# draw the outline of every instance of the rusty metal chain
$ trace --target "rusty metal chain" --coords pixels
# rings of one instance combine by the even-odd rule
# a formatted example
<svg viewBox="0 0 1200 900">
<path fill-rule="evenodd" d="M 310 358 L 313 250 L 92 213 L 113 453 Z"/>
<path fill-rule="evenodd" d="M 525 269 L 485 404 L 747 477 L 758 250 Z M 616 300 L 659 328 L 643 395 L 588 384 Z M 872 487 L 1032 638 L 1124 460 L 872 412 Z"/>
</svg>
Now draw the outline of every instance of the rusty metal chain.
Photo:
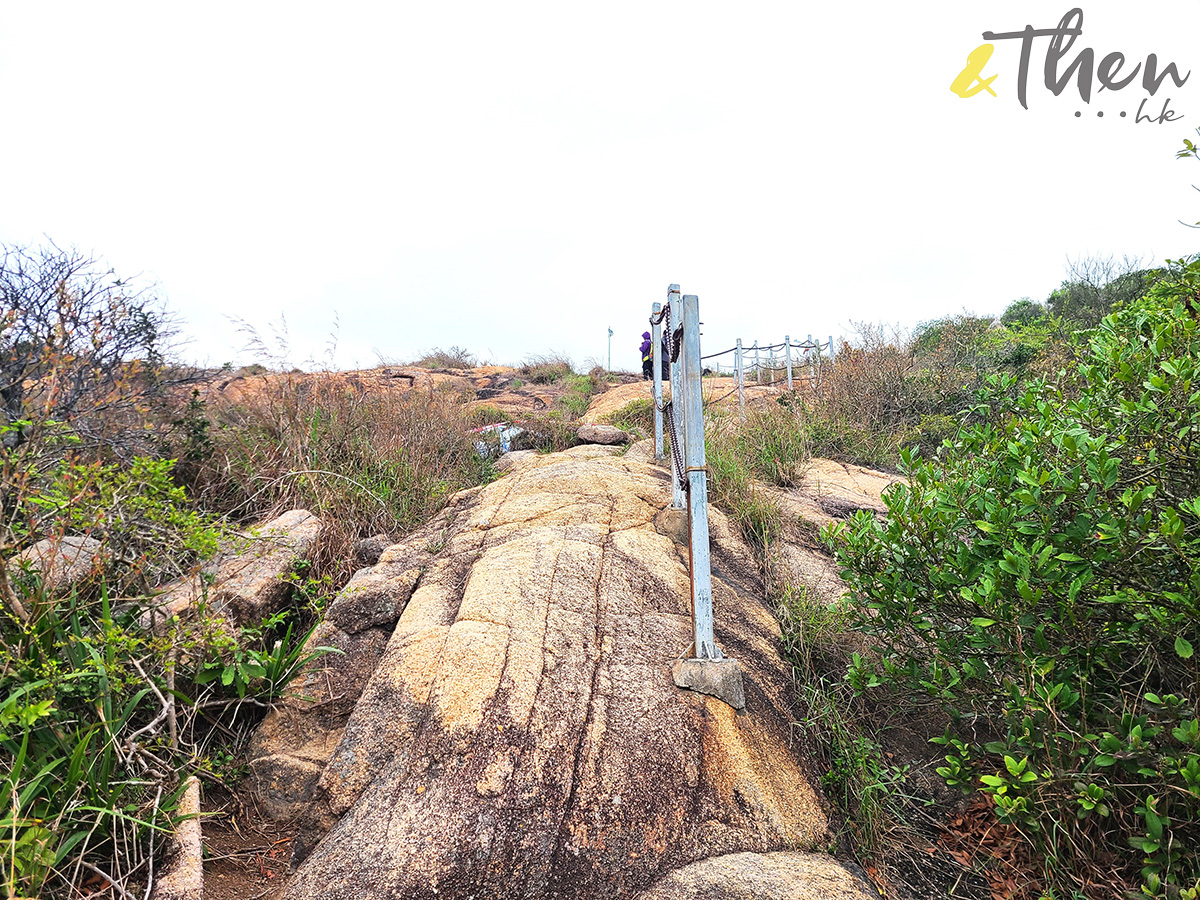
<svg viewBox="0 0 1200 900">
<path fill-rule="evenodd" d="M 670 443 L 672 455 L 681 490 L 687 491 L 688 487 L 682 456 L 682 445 L 679 439 L 673 412 L 673 401 L 665 405 L 665 413 L 670 434 Z"/>
</svg>

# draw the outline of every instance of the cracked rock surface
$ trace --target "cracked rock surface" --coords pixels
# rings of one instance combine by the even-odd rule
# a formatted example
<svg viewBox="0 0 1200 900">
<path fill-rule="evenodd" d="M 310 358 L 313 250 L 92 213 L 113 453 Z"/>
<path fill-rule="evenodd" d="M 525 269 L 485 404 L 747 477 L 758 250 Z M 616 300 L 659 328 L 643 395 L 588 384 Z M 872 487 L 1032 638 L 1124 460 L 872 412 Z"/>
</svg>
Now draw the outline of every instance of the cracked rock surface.
<svg viewBox="0 0 1200 900">
<path fill-rule="evenodd" d="M 254 770 L 269 809 L 300 817 L 295 870 L 286 898 L 632 898 L 692 863 L 733 854 L 807 850 L 830 841 L 823 803 L 803 764 L 803 735 L 794 729 L 789 703 L 790 667 L 779 657 L 779 628 L 766 606 L 751 555 L 716 509 L 711 514 L 716 641 L 742 665 L 746 707 L 740 714 L 718 699 L 674 687 L 670 663 L 691 644 L 687 547 L 661 515 L 671 500 L 667 473 L 637 455 L 584 445 L 563 453 L 523 458 L 499 482 L 458 495 L 431 525 L 383 553 L 378 564 L 357 574 L 332 606 L 313 642 L 345 650 L 316 659 L 256 736 Z"/>
</svg>

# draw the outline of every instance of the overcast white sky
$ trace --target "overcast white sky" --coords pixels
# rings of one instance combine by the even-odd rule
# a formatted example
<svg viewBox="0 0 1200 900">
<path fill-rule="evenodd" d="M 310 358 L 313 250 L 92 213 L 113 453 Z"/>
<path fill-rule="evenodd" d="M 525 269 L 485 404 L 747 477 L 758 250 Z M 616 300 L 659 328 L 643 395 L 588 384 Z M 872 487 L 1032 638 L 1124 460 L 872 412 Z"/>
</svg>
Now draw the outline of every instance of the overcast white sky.
<svg viewBox="0 0 1200 900">
<path fill-rule="evenodd" d="M 1015 97 L 1020 41 L 1000 41 L 984 70 L 998 96 L 957 97 L 949 88 L 986 31 L 1053 28 L 1071 5 L 1040 2 L 683 3 L 457 2 L 326 3 L 0 2 L 1 242 L 69 244 L 101 256 L 122 275 L 142 273 L 184 318 L 195 361 L 247 361 L 228 315 L 265 327 L 286 314 L 295 362 L 320 356 L 337 319 L 339 367 L 409 359 L 432 347 L 459 345 L 500 364 L 552 350 L 604 362 L 611 325 L 613 367 L 635 369 L 646 315 L 672 281 L 700 297 L 706 353 L 745 340 L 848 333 L 853 320 L 908 324 L 961 310 L 997 313 L 1019 296 L 1041 299 L 1063 278 L 1067 258 L 1112 253 L 1162 261 L 1200 250 L 1200 234 L 1178 223 L 1200 219 L 1200 162 L 1173 157 L 1200 124 L 1200 0 L 1162 0 L 1153 4 L 1082 0 L 1083 30 L 1063 64 L 1085 47 L 1126 54 L 1123 76 L 1151 53 L 1193 75 L 1181 89 L 1169 79 L 1150 97 L 1138 76 L 1126 89 L 1099 91 L 1084 105 L 1073 82 L 1056 98 L 1042 83 L 1048 38 L 1033 42 L 1027 111 Z M 1157 117 L 1168 98 L 1178 121 L 1134 123 L 1140 102 Z"/>
</svg>

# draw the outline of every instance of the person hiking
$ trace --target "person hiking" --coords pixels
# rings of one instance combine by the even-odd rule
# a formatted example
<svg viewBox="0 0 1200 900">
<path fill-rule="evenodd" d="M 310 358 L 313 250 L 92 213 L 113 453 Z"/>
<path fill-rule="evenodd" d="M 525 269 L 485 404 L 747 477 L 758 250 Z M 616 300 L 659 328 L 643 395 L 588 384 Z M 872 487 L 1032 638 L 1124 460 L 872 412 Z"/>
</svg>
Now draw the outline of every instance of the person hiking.
<svg viewBox="0 0 1200 900">
<path fill-rule="evenodd" d="M 651 338 L 650 332 L 644 332 L 642 336 L 644 340 L 640 346 L 640 350 L 642 357 L 642 364 L 643 380 L 647 380 L 653 377 L 653 358 Z"/>
</svg>

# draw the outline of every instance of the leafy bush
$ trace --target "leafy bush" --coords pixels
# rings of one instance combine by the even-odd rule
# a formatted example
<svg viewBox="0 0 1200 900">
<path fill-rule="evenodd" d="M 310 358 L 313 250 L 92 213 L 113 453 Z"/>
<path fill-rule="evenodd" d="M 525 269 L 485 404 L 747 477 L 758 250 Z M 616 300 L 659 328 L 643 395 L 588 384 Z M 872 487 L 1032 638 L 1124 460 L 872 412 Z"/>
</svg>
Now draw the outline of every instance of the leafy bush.
<svg viewBox="0 0 1200 900">
<path fill-rule="evenodd" d="M 1001 317 L 1001 323 L 1008 327 L 1034 324 L 1048 315 L 1048 306 L 1026 297 L 1019 300 L 1013 301 L 1005 310 Z"/>
<path fill-rule="evenodd" d="M 1093 328 L 1107 315 L 1140 297 L 1166 274 L 1163 269 L 1138 269 L 1139 260 L 1128 258 L 1118 261 L 1111 256 L 1082 259 L 1070 262 L 1068 277 L 1047 299 L 1047 305 L 1051 313 L 1071 328 Z"/>
<path fill-rule="evenodd" d="M 873 638 L 876 657 L 862 657 L 851 676 L 863 687 L 897 685 L 944 709 L 956 724 L 946 733 L 946 783 L 989 794 L 998 817 L 1016 824 L 1042 854 L 1047 887 L 1092 895 L 1091 871 L 1114 872 L 1152 897 L 1195 886 L 1200 876 L 1200 660 L 1194 652 L 1200 643 L 1200 331 L 1193 305 L 1200 289 L 1200 264 L 1181 265 L 1142 300 L 1105 319 L 1094 333 L 1075 379 L 1033 382 L 1020 389 L 1011 375 L 992 376 L 975 412 L 980 421 L 958 433 L 952 452 L 933 462 L 903 454 L 910 481 L 889 492 L 886 524 L 864 513 L 828 532 L 859 612 L 855 625 Z"/>
<path fill-rule="evenodd" d="M 45 488 L 25 498 L 32 533 L 42 535 L 85 534 L 101 541 L 105 548 L 104 565 L 107 583 L 123 592 L 145 592 L 188 571 L 192 563 L 211 558 L 216 552 L 222 529 L 212 518 L 192 509 L 185 492 L 172 478 L 175 461 L 136 457 L 129 467 L 63 461 Z"/>
</svg>

